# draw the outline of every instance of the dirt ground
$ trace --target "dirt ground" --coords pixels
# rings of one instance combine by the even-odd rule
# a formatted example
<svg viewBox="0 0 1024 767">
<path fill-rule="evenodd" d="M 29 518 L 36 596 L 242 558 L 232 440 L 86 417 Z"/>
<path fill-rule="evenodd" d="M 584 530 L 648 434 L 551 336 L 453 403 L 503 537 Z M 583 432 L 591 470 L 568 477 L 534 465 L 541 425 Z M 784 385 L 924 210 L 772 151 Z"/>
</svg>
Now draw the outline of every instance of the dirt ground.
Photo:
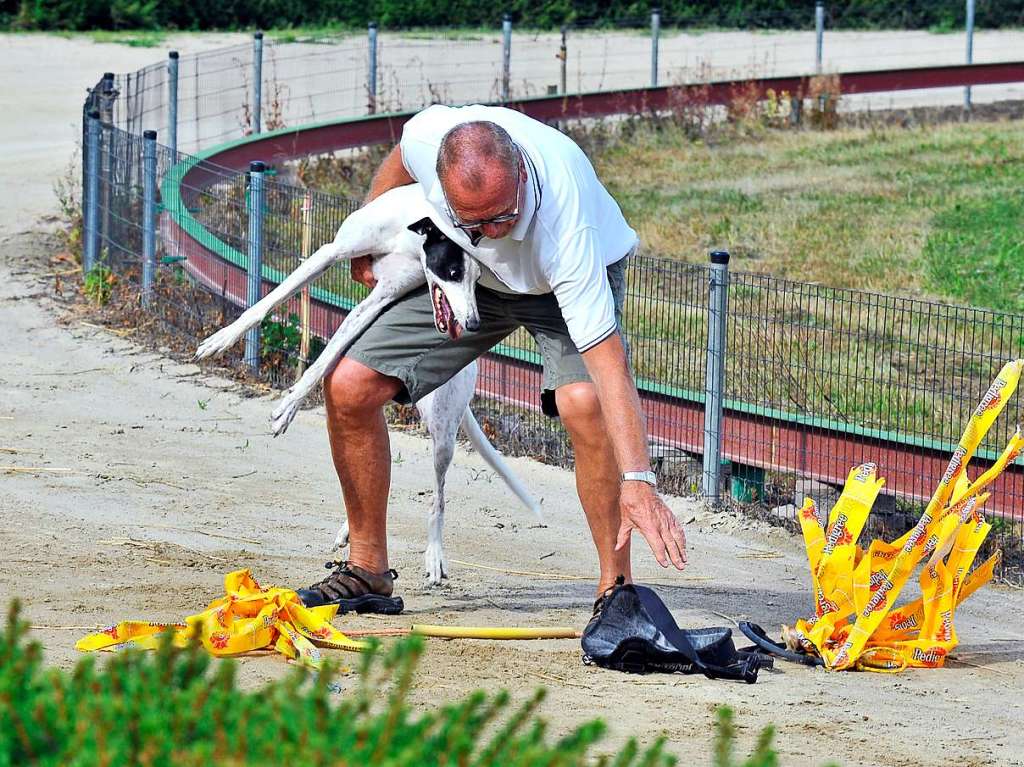
<svg viewBox="0 0 1024 767">
<path fill-rule="evenodd" d="M 39 190 L 64 147 L 50 111 L 22 111 L 12 132 L 34 133 L 50 157 L 26 188 L 15 183 L 25 158 L 2 159 L 0 219 L 0 467 L 36 467 L 38 471 L 0 474 L 0 603 L 18 595 L 50 662 L 68 668 L 76 659 L 73 642 L 91 628 L 130 618 L 174 620 L 197 611 L 222 593 L 223 573 L 248 566 L 263 583 L 299 587 L 319 578 L 342 513 L 320 409 L 301 412 L 285 437 L 274 440 L 266 428 L 273 397 L 250 397 L 235 384 L 89 324 L 54 301 L 50 259 L 58 246 L 38 217 L 53 211 Z M 744 748 L 766 723 L 778 727 L 777 744 L 786 765 L 1024 765 L 1021 688 L 1024 684 L 1024 591 L 994 586 L 979 592 L 957 614 L 961 646 L 945 670 L 901 674 L 830 674 L 782 663 L 753 686 L 690 677 L 634 677 L 583 667 L 576 642 L 431 642 L 418 676 L 413 700 L 430 706 L 478 688 L 509 688 L 520 701 L 539 685 L 550 689 L 542 710 L 556 733 L 596 716 L 610 723 L 609 751 L 633 734 L 648 740 L 665 731 L 682 763 L 707 764 L 714 707 L 726 703 L 735 709 Z M 441 589 L 427 589 L 420 574 L 431 476 L 429 443 L 415 434 L 395 433 L 389 545 L 409 612 L 396 618 L 338 619 L 339 628 L 378 628 L 421 622 L 470 625 L 583 625 L 589 616 L 595 560 L 569 472 L 518 458 L 509 462 L 544 501 L 549 527 L 538 529 L 476 456 L 460 450 L 449 478 L 447 544 L 453 577 Z M 746 617 L 774 629 L 811 609 L 805 561 L 797 541 L 779 530 L 732 518 L 709 516 L 691 500 L 669 499 L 689 532 L 690 565 L 683 575 L 659 569 L 640 540 L 635 545 L 636 579 L 655 584 L 682 626 L 720 625 Z M 288 665 L 275 656 L 240 659 L 242 683 L 253 686 L 284 673 Z M 580 580 L 528 578 L 457 563 L 576 576 Z M 76 100 L 65 99 L 61 121 L 77 120 L 78 90 L 65 84 Z M 62 66 L 102 71 L 104 60 L 68 58 Z M 130 51 L 140 65 L 153 59 L 153 51 Z"/>
</svg>

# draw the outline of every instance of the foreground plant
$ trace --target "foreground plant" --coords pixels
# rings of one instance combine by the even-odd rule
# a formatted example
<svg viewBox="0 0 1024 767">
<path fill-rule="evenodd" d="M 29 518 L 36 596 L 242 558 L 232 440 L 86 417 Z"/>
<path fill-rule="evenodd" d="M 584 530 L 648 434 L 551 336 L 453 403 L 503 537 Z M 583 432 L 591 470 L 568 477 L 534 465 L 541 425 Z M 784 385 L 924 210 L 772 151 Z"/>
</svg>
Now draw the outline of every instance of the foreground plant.
<svg viewBox="0 0 1024 767">
<path fill-rule="evenodd" d="M 199 647 L 175 648 L 167 637 L 154 654 L 126 650 L 101 666 L 92 655 L 82 659 L 71 673 L 42 667 L 40 644 L 26 641 L 27 624 L 19 620 L 18 602 L 13 603 L 0 638 L 0 767 L 15 765 L 269 765 L 288 764 L 352 766 L 474 765 L 546 765 L 553 767 L 588 764 L 655 767 L 675 764 L 677 759 L 664 753 L 664 737 L 644 751 L 631 739 L 617 755 L 596 760 L 589 753 L 607 730 L 601 721 L 588 722 L 557 741 L 548 740 L 545 723 L 534 715 L 545 694 L 542 690 L 512 712 L 506 691 L 490 696 L 480 690 L 456 702 L 422 713 L 412 712 L 408 700 L 414 669 L 425 645 L 416 637 L 363 654 L 357 677 L 339 677 L 329 668 L 314 676 L 303 669 L 253 692 L 237 688 L 234 662 L 213 660 Z M 714 765 L 731 767 L 735 735 L 729 710 L 719 711 Z M 764 730 L 746 767 L 769 767 L 779 762 L 771 746 L 772 728 Z"/>
</svg>

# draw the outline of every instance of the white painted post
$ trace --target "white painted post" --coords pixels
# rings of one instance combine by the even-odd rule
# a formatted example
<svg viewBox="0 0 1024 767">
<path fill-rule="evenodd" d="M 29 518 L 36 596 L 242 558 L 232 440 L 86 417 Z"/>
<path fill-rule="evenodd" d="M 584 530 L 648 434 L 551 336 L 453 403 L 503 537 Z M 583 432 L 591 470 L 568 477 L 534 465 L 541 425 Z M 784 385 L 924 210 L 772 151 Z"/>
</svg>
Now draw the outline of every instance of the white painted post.
<svg viewBox="0 0 1024 767">
<path fill-rule="evenodd" d="M 512 18 L 510 14 L 505 13 L 502 20 L 503 34 L 503 59 L 501 99 L 503 104 L 508 103 L 510 90 L 510 69 L 511 47 L 512 25 Z"/>
<path fill-rule="evenodd" d="M 368 26 L 368 81 L 367 85 L 368 93 L 368 114 L 375 114 L 377 106 L 377 48 L 378 26 L 376 22 L 370 22 Z"/>
<path fill-rule="evenodd" d="M 824 3 L 820 0 L 817 1 L 815 7 L 816 33 L 816 61 L 815 70 L 817 74 L 821 74 L 823 70 L 823 45 L 824 23 Z"/>
<path fill-rule="evenodd" d="M 651 64 L 650 87 L 654 88 L 658 86 L 658 70 L 659 48 L 660 26 L 660 8 L 654 7 L 651 12 Z"/>
<path fill-rule="evenodd" d="M 253 99 L 254 103 L 252 120 L 253 130 L 253 134 L 261 134 L 261 108 L 262 86 L 262 68 L 263 36 L 263 32 L 256 32 L 254 36 L 253 61 Z"/>
<path fill-rule="evenodd" d="M 168 62 L 168 122 L 167 126 L 168 146 L 171 152 L 171 162 L 177 162 L 177 137 L 178 101 L 179 55 L 177 51 L 170 51 Z"/>
<path fill-rule="evenodd" d="M 156 266 L 155 251 L 156 170 L 157 166 L 156 147 L 157 131 L 145 130 L 143 136 L 143 186 L 142 255 L 143 259 L 142 282 L 142 305 L 148 307 L 152 297 Z"/>
<path fill-rule="evenodd" d="M 100 112 L 94 108 L 88 113 L 86 131 L 86 151 L 85 155 L 87 188 L 85 196 L 85 238 L 83 256 L 83 275 L 88 275 L 96 265 L 99 248 L 99 189 L 100 167 Z"/>
</svg>

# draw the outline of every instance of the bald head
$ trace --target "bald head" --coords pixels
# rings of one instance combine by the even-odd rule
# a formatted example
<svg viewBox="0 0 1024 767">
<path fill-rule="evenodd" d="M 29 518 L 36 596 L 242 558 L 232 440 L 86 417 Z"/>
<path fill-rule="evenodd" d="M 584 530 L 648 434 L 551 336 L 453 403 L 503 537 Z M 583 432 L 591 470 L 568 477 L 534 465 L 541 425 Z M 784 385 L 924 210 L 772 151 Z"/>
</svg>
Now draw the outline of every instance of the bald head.
<svg viewBox="0 0 1024 767">
<path fill-rule="evenodd" d="M 451 129 L 442 139 L 436 165 L 437 175 L 444 187 L 457 186 L 468 191 L 481 191 L 497 183 L 515 183 L 518 177 L 520 158 L 518 149 L 507 132 L 495 123 L 487 121 L 474 121 L 460 124 Z"/>
<path fill-rule="evenodd" d="M 495 240 L 508 235 L 512 230 L 518 217 L 518 208 L 522 186 L 527 177 L 520 150 L 505 130 L 492 121 L 465 122 L 451 129 L 443 138 L 439 149 L 436 167 L 437 174 L 454 222 L 479 222 L 479 226 L 469 224 L 466 228 Z M 502 219 L 494 223 L 493 218 Z"/>
</svg>

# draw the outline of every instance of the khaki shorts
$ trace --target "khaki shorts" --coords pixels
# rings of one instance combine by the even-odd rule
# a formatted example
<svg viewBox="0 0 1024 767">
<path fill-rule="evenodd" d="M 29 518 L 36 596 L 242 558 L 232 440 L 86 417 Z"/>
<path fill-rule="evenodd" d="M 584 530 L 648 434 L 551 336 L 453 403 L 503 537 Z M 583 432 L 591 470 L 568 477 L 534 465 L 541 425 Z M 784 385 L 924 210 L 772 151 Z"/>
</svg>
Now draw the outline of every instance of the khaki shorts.
<svg viewBox="0 0 1024 767">
<path fill-rule="evenodd" d="M 378 372 L 401 380 L 405 386 L 394 398 L 398 403 L 411 404 L 446 383 L 460 370 L 499 343 L 520 327 L 524 327 L 538 344 L 543 361 L 542 408 L 547 416 L 558 416 L 553 391 L 567 384 L 590 380 L 582 358 L 572 341 L 554 294 L 530 295 L 501 293 L 478 285 L 476 291 L 481 326 L 478 332 L 464 332 L 457 340 L 441 334 L 435 328 L 431 300 L 425 286 L 405 296 L 387 308 L 350 347 L 346 356 Z M 612 291 L 616 321 L 620 329 L 625 292 L 625 269 L 628 256 L 607 267 L 608 280 Z"/>
</svg>

